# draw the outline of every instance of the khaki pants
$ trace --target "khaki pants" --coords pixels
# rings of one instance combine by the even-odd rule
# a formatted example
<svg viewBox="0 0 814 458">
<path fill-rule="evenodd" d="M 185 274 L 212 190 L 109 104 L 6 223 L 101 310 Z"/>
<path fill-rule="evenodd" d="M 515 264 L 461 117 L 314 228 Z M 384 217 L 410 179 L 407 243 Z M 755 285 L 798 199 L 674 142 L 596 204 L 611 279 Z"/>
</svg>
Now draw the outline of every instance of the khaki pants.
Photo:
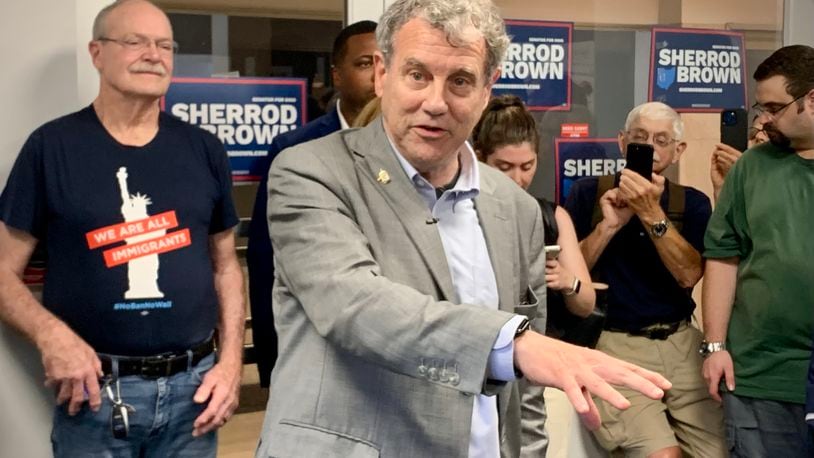
<svg viewBox="0 0 814 458">
<path fill-rule="evenodd" d="M 667 447 L 680 446 L 686 457 L 726 457 L 722 406 L 710 397 L 702 375 L 702 360 L 698 350 L 701 340 L 701 334 L 695 327 L 685 324 L 666 340 L 655 340 L 619 332 L 603 331 L 596 348 L 607 354 L 662 374 L 672 382 L 672 388 L 666 392 L 663 400 L 653 400 L 630 389 L 616 388 L 631 401 L 631 408 L 621 411 L 595 398 L 602 420 L 602 427 L 595 434 L 601 445 L 608 451 L 623 451 L 626 456 L 643 457 Z"/>
</svg>

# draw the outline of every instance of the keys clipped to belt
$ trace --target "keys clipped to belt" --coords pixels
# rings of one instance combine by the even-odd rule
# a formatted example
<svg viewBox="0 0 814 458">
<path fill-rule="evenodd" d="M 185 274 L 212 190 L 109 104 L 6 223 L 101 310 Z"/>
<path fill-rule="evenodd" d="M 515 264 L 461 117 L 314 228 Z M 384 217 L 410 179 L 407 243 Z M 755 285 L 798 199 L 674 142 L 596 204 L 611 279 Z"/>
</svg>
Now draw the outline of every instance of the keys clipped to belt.
<svg viewBox="0 0 814 458">
<path fill-rule="evenodd" d="M 129 431 L 129 416 L 136 411 L 134 407 L 122 401 L 120 391 L 120 384 L 118 378 L 114 381 L 107 379 L 104 383 L 104 389 L 108 397 L 112 404 L 111 417 L 111 429 L 113 436 L 117 439 L 123 439 L 127 438 Z M 112 385 L 115 385 L 115 395 Z"/>
</svg>

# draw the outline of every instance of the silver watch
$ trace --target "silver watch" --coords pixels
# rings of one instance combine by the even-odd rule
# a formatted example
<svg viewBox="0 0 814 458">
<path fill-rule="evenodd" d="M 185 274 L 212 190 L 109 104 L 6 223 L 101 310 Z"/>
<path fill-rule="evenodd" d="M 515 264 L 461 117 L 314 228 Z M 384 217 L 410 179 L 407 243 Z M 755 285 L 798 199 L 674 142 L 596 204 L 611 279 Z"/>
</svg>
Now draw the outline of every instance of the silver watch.
<svg viewBox="0 0 814 458">
<path fill-rule="evenodd" d="M 726 350 L 725 342 L 712 342 L 702 341 L 700 346 L 699 351 L 702 357 L 706 358 L 708 356 L 712 353 Z"/>
</svg>

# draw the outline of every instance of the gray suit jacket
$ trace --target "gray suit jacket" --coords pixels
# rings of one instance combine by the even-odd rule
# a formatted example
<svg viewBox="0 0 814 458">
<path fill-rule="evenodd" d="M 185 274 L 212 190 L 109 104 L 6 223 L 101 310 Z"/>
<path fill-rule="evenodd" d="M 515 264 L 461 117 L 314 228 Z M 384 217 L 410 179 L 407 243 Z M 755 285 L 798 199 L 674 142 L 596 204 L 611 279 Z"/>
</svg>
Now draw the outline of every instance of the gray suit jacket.
<svg viewBox="0 0 814 458">
<path fill-rule="evenodd" d="M 535 200 L 499 172 L 481 165 L 481 192 L 475 202 L 498 283 L 500 310 L 449 301 L 455 294 L 437 226 L 427 223 L 430 211 L 399 164 L 379 120 L 364 129 L 339 132 L 287 150 L 274 161 L 269 176 L 269 222 L 277 269 L 273 292 L 275 323 L 279 337 L 280 356 L 272 374 L 270 399 L 257 456 L 292 457 L 467 457 L 474 394 L 498 394 L 502 456 L 519 456 L 521 444 L 520 390 L 517 383 L 498 383 L 486 380 L 488 355 L 501 327 L 517 312 L 544 321 L 544 244 L 540 209 Z M 542 435 L 542 397 L 536 396 L 534 409 L 523 410 L 535 432 L 522 439 L 532 448 L 545 446 Z M 388 172 L 390 180 L 376 180 L 382 170 Z"/>
</svg>

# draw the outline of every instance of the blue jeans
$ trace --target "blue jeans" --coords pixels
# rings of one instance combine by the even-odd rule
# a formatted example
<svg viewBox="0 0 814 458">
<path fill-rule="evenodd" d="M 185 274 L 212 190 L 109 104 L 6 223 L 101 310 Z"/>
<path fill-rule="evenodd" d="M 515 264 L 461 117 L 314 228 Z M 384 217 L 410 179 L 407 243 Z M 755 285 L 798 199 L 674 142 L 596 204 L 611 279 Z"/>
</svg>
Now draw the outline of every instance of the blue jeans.
<svg viewBox="0 0 814 458">
<path fill-rule="evenodd" d="M 166 378 L 148 379 L 137 376 L 128 376 L 119 378 L 122 402 L 134 406 L 135 411 L 129 415 L 130 423 L 129 433 L 126 439 L 114 439 L 111 429 L 111 417 L 112 403 L 103 390 L 101 409 L 97 412 L 91 411 L 86 402 L 76 416 L 67 415 L 67 403 L 56 407 L 51 438 L 55 457 L 216 457 L 217 439 L 214 431 L 196 438 L 192 437 L 193 421 L 205 409 L 206 404 L 194 404 L 193 396 L 205 373 L 214 366 L 215 356 L 214 352 L 188 370 Z"/>
<path fill-rule="evenodd" d="M 801 458 L 814 456 L 810 435 L 804 418 L 805 414 L 803 404 L 797 404 L 738 396 L 731 393 L 723 393 L 723 402 L 728 446 L 731 457 L 766 458 Z"/>
</svg>

